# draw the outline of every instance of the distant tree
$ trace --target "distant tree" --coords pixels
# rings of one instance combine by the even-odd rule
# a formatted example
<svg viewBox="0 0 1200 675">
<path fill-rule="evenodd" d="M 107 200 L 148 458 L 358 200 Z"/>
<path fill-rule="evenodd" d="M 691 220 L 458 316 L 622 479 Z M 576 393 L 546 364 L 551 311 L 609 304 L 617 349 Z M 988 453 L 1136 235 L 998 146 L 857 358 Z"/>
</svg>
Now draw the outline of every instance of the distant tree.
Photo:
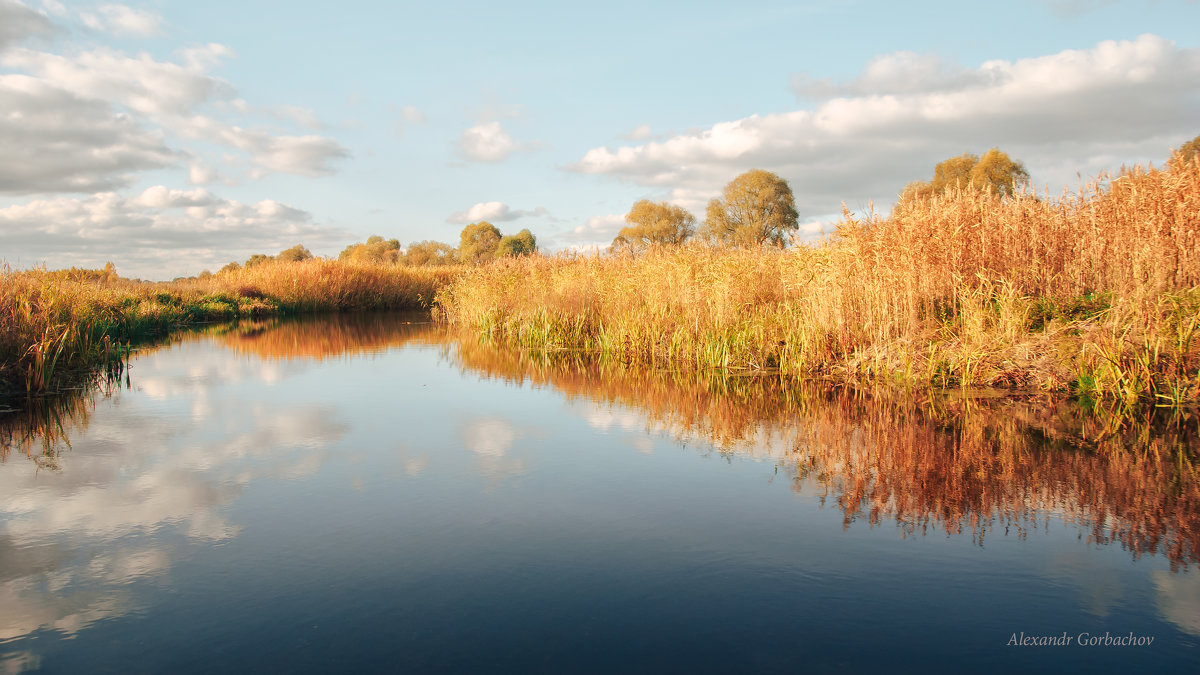
<svg viewBox="0 0 1200 675">
<path fill-rule="evenodd" d="M 648 200 L 640 200 L 634 204 L 630 211 L 625 217 L 626 227 L 622 228 L 612 243 L 612 250 L 639 252 L 654 244 L 667 245 L 675 245 L 682 244 L 694 234 L 696 221 L 694 216 L 684 208 L 664 202 L 652 202 Z"/>
<path fill-rule="evenodd" d="M 930 184 L 931 191 L 939 193 L 949 188 L 960 187 L 968 187 L 971 183 L 971 171 L 979 161 L 979 156 L 969 153 L 965 153 L 959 156 L 950 158 L 941 162 L 936 165 L 933 179 Z"/>
<path fill-rule="evenodd" d="M 274 257 L 263 254 L 253 254 L 245 263 L 244 267 L 249 268 L 267 263 L 272 262 Z"/>
<path fill-rule="evenodd" d="M 1030 178 L 1022 163 L 1011 159 L 1008 155 L 997 148 L 992 148 L 981 157 L 968 153 L 945 160 L 936 165 L 933 179 L 928 182 L 916 181 L 908 183 L 900 194 L 898 204 L 906 204 L 920 198 L 939 194 L 953 188 L 970 189 L 991 189 L 1003 196 L 1013 196 Z"/>
<path fill-rule="evenodd" d="M 235 261 L 227 264 L 220 269 L 218 273 L 227 273 L 236 271 L 241 269 L 241 265 Z"/>
<path fill-rule="evenodd" d="M 339 260 L 380 264 L 395 264 L 399 260 L 401 245 L 397 239 L 386 240 L 377 235 L 371 235 L 364 243 L 352 244 L 342 251 L 339 255 Z"/>
<path fill-rule="evenodd" d="M 456 261 L 456 250 L 450 245 L 434 241 L 423 241 L 411 243 L 403 257 L 404 263 L 411 266 L 432 266 L 452 264 Z"/>
<path fill-rule="evenodd" d="M 197 279 L 206 279 L 212 277 L 213 273 L 208 269 L 204 269 L 197 275 Z"/>
<path fill-rule="evenodd" d="M 1001 195 L 1008 197 L 1012 196 L 1024 185 L 1029 182 L 1029 175 L 1022 163 L 1011 159 L 1008 155 L 994 147 L 985 153 L 970 170 L 969 182 L 972 187 L 979 188 L 991 188 Z"/>
<path fill-rule="evenodd" d="M 290 248 L 282 251 L 278 254 L 277 259 L 281 261 L 301 262 L 302 261 L 313 259 L 313 254 L 307 248 L 300 244 L 298 244 Z"/>
<path fill-rule="evenodd" d="M 510 235 L 502 237 L 497 246 L 496 257 L 513 257 L 533 254 L 537 249 L 536 239 L 529 229 L 524 229 L 515 235 Z"/>
<path fill-rule="evenodd" d="M 755 169 L 742 174 L 729 183 L 723 191 L 723 198 L 710 200 L 707 208 L 704 234 L 712 240 L 728 245 L 748 247 L 767 243 L 782 246 L 788 233 L 798 228 L 798 217 L 792 192 L 786 181 L 772 172 Z"/>
<path fill-rule="evenodd" d="M 1200 157 L 1200 134 L 1196 138 L 1184 144 L 1177 150 L 1173 154 L 1171 158 L 1171 163 L 1193 161 L 1195 158 Z"/>
<path fill-rule="evenodd" d="M 472 263 L 479 263 L 494 258 L 501 239 L 501 233 L 494 225 L 485 220 L 465 226 L 460 235 L 459 257 L 463 262 Z"/>
</svg>

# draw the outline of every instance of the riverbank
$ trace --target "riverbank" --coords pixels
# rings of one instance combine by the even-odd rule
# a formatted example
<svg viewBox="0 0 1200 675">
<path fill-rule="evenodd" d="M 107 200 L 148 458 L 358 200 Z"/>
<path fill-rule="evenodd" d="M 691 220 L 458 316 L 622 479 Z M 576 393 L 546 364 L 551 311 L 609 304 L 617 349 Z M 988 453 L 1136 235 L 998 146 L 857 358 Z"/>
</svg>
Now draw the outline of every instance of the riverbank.
<svg viewBox="0 0 1200 675">
<path fill-rule="evenodd" d="M 624 360 L 663 367 L 702 369 L 776 369 L 786 376 L 922 387 L 1007 387 L 1173 404 L 1197 401 L 1200 387 L 1200 163 L 1178 163 L 1164 170 L 1136 168 L 1057 200 L 964 190 L 912 201 L 885 218 L 845 216 L 825 242 L 788 249 L 726 249 L 697 244 L 655 249 L 641 255 L 511 259 L 465 271 L 438 296 L 437 311 L 444 320 L 529 348 L 596 349 Z"/>
<path fill-rule="evenodd" d="M 435 293 L 459 272 L 453 267 L 404 268 L 317 259 L 300 262 L 273 262 L 186 281 L 156 283 L 133 281 L 95 270 L 25 271 L 0 270 L 0 393 L 44 392 L 56 388 L 71 371 L 90 368 L 120 356 L 131 345 L 190 325 L 248 317 L 339 311 L 393 309 L 429 309 Z"/>
</svg>

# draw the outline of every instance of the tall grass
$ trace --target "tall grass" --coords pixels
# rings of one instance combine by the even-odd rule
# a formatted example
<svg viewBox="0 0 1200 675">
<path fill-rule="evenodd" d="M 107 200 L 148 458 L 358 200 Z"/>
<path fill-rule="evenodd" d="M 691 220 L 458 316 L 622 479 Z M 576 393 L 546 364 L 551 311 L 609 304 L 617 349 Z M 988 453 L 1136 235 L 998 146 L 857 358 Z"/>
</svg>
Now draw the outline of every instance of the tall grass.
<svg viewBox="0 0 1200 675">
<path fill-rule="evenodd" d="M 459 272 L 454 268 L 395 267 L 317 259 L 303 262 L 275 262 L 218 274 L 202 279 L 168 283 L 135 282 L 88 270 L 53 271 L 0 269 L 0 391 L 42 392 L 57 387 L 72 371 L 120 356 L 131 344 L 191 324 L 255 316 L 348 310 L 429 308 L 435 293 Z"/>
<path fill-rule="evenodd" d="M 728 250 L 696 245 L 654 249 L 642 255 L 514 259 L 467 271 L 438 296 L 439 312 L 448 322 L 469 326 L 527 346 L 597 349 L 631 361 L 707 369 L 778 369 L 786 375 L 931 386 L 1000 386 L 1074 392 L 1078 394 L 1177 403 L 1200 397 L 1200 162 L 1178 163 L 1165 170 L 1136 168 L 1057 199 L 1021 195 L 1010 198 L 979 190 L 954 191 L 900 206 L 889 217 L 845 218 L 822 244 L 789 249 Z"/>
</svg>

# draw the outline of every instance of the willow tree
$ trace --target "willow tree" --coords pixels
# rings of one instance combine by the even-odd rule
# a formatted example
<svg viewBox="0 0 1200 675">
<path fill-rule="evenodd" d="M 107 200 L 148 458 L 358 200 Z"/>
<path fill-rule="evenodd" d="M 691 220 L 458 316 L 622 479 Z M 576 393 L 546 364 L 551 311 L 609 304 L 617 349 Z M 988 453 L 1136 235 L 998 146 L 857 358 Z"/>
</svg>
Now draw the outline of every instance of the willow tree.
<svg viewBox="0 0 1200 675">
<path fill-rule="evenodd" d="M 300 244 L 298 244 L 290 248 L 282 251 L 275 258 L 281 261 L 300 262 L 313 259 L 313 254 L 307 248 Z"/>
<path fill-rule="evenodd" d="M 901 203 L 942 193 L 949 189 L 990 189 L 1003 196 L 1013 196 L 1030 178 L 1022 162 L 1014 160 L 997 148 L 991 148 L 982 157 L 969 153 L 946 159 L 936 165 L 933 179 L 927 182 L 915 181 L 906 185 L 900 196 Z"/>
<path fill-rule="evenodd" d="M 1192 161 L 1200 156 L 1200 134 L 1199 136 L 1184 144 L 1177 150 L 1173 154 L 1169 163 L 1180 163 Z"/>
<path fill-rule="evenodd" d="M 339 254 L 339 260 L 374 263 L 394 264 L 398 261 L 401 247 L 400 242 L 396 239 L 385 240 L 382 236 L 372 235 L 363 243 L 350 245 Z"/>
<path fill-rule="evenodd" d="M 725 186 L 722 198 L 711 200 L 708 204 L 703 234 L 710 239 L 727 245 L 749 247 L 765 244 L 784 245 L 787 235 L 798 228 L 798 217 L 792 192 L 786 181 L 772 172 L 755 169 L 742 174 Z"/>
<path fill-rule="evenodd" d="M 652 202 L 648 200 L 640 200 L 634 204 L 630 211 L 625 217 L 626 227 L 622 228 L 612 243 L 612 250 L 639 252 L 653 245 L 678 245 L 688 240 L 695 233 L 695 217 L 685 209 L 665 202 Z"/>
<path fill-rule="evenodd" d="M 485 220 L 465 226 L 460 235 L 459 257 L 461 261 L 468 263 L 479 263 L 494 258 L 502 237 L 499 229 Z"/>
<path fill-rule="evenodd" d="M 503 236 L 498 243 L 495 255 L 497 258 L 504 257 L 513 257 L 533 254 L 537 249 L 536 239 L 529 229 L 524 229 L 515 235 L 511 235 Z"/>
<path fill-rule="evenodd" d="M 403 257 L 404 264 L 412 266 L 436 266 L 452 264 L 456 261 L 456 250 L 451 246 L 441 242 L 428 240 L 411 243 Z"/>
</svg>

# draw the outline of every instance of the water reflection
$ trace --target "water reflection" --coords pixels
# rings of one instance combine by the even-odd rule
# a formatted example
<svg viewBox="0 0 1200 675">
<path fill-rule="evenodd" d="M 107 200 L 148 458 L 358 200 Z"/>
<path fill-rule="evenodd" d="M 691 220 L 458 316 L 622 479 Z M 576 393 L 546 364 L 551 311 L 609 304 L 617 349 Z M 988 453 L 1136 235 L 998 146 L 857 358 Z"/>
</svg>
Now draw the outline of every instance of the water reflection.
<svg viewBox="0 0 1200 675">
<path fill-rule="evenodd" d="M 196 551 L 246 539 L 247 515 L 234 507 L 255 486 L 275 481 L 291 486 L 322 474 L 339 476 L 341 490 L 367 494 L 380 478 L 389 492 L 401 491 L 419 480 L 423 496 L 450 514 L 460 507 L 449 488 L 463 483 L 448 455 L 458 449 L 463 472 L 483 477 L 483 490 L 521 483 L 546 461 L 570 461 L 569 453 L 536 457 L 523 450 L 551 433 L 537 419 L 522 421 L 494 407 L 464 405 L 443 415 L 444 433 L 418 436 L 391 419 L 355 418 L 356 410 L 382 397 L 397 399 L 387 414 L 403 410 L 418 428 L 426 420 L 420 404 L 437 383 L 415 360 L 386 373 L 350 373 L 364 361 L 387 369 L 386 356 L 414 346 L 469 378 L 503 382 L 562 401 L 580 426 L 625 444 L 640 461 L 654 461 L 663 439 L 712 457 L 760 461 L 802 496 L 815 496 L 846 529 L 894 525 L 903 536 L 933 533 L 983 545 L 996 537 L 1025 538 L 1052 523 L 1065 524 L 1093 544 L 1166 559 L 1171 570 L 1150 570 L 1147 586 L 1161 616 L 1192 635 L 1200 635 L 1200 578 L 1184 570 L 1200 553 L 1200 476 L 1195 464 L 1200 436 L 1194 412 L 1087 410 L 1073 403 L 856 391 L 779 380 L 769 374 L 730 376 L 642 370 L 574 351 L 523 353 L 431 325 L 422 316 L 381 314 L 223 326 L 174 338 L 169 349 L 144 352 L 132 363 L 126 378 L 102 379 L 81 395 L 34 401 L 0 418 L 0 648 L 50 630 L 69 637 L 105 619 L 137 612 L 147 600 L 138 588 L 167 584 L 173 570 Z M 1041 575 L 1060 586 L 1079 586 L 1082 611 L 1104 620 L 1128 602 L 1127 581 L 1078 550 L 1056 552 Z M 310 395 L 334 377 L 368 377 L 362 398 L 348 402 Z M 27 640 L 0 658 L 0 668 L 12 672 L 38 668 L 40 657 Z M 447 385 L 440 397 L 472 396 Z M 271 513 L 271 503 L 263 497 L 252 508 Z M 363 427 L 378 428 L 377 436 L 354 436 Z M 373 518 L 389 512 L 363 508 Z M 368 457 L 392 466 L 365 465 Z M 361 444 L 383 442 L 382 452 Z M 71 444 L 86 436 L 86 450 Z"/>
<path fill-rule="evenodd" d="M 1119 544 L 1135 554 L 1164 554 L 1174 565 L 1195 562 L 1200 548 L 1200 471 L 1195 463 L 1200 442 L 1194 411 L 1086 409 L 1077 403 L 929 394 L 907 395 L 888 390 L 860 391 L 779 380 L 769 375 L 727 376 L 672 372 L 648 372 L 574 351 L 532 353 L 497 348 L 485 341 L 460 337 L 446 343 L 445 354 L 462 368 L 510 382 L 552 387 L 579 404 L 580 413 L 595 427 L 658 430 L 718 452 L 775 460 L 793 471 L 795 490 L 815 489 L 844 512 L 845 525 L 862 518 L 873 526 L 892 519 L 904 533 L 967 534 L 981 544 L 987 534 L 998 531 L 1022 537 L 1054 517 L 1076 524 L 1096 544 Z"/>
</svg>

